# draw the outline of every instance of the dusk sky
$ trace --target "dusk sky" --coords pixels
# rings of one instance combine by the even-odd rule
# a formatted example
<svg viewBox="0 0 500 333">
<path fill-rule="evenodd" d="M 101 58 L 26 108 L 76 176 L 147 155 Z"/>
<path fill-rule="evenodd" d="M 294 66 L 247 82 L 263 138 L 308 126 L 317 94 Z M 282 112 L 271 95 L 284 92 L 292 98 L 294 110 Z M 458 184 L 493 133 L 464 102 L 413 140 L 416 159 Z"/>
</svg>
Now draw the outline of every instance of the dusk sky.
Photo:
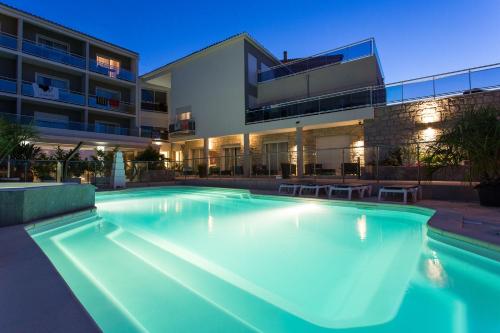
<svg viewBox="0 0 500 333">
<path fill-rule="evenodd" d="M 206 46 L 240 32 L 246 31 L 281 59 L 282 50 L 288 50 L 289 57 L 295 58 L 310 55 L 370 37 L 375 37 L 387 83 L 455 70 L 500 62 L 500 0 L 391 1 L 387 0 L 355 1 L 241 1 L 142 1 L 110 0 L 106 1 L 30 0 L 9 0 L 4 2 L 10 5 L 140 53 L 140 73 L 146 72 Z"/>
</svg>

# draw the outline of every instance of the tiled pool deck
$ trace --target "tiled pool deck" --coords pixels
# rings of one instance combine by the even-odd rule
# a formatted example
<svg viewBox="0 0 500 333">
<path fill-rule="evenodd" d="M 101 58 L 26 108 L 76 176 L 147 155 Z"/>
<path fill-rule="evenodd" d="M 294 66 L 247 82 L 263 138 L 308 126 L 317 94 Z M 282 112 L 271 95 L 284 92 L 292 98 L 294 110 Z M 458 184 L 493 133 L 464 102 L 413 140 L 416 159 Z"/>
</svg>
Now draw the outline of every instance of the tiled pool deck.
<svg viewBox="0 0 500 333">
<path fill-rule="evenodd" d="M 99 328 L 77 299 L 45 255 L 26 232 L 24 224 L 0 229 L 0 332 L 100 332 Z M 470 245 L 474 247 L 489 248 L 495 253 L 500 253 L 500 208 L 492 208 L 482 207 L 476 203 L 453 202 L 429 200 L 418 201 L 418 206 L 435 209 L 436 213 L 429 222 L 430 229 L 437 233 L 457 242 L 456 245 Z M 255 190 L 251 193 L 277 195 L 276 191 L 259 191 Z M 376 198 L 372 197 L 364 201 L 376 202 Z"/>
</svg>

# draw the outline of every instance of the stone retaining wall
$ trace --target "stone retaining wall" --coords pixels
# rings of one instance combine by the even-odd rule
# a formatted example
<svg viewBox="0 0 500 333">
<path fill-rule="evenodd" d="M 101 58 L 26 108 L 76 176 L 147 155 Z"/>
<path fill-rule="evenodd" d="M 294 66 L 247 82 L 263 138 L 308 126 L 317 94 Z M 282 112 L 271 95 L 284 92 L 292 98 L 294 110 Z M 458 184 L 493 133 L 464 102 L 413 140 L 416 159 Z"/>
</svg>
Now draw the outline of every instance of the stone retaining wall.
<svg viewBox="0 0 500 333">
<path fill-rule="evenodd" d="M 374 119 L 364 120 L 364 141 L 366 146 L 385 145 L 399 145 L 411 142 L 420 141 L 431 141 L 436 138 L 444 127 L 448 126 L 464 112 L 474 107 L 489 106 L 495 106 L 500 107 L 500 91 L 494 91 L 490 92 L 482 92 L 445 98 L 434 100 L 410 102 L 408 103 L 374 108 Z"/>
</svg>

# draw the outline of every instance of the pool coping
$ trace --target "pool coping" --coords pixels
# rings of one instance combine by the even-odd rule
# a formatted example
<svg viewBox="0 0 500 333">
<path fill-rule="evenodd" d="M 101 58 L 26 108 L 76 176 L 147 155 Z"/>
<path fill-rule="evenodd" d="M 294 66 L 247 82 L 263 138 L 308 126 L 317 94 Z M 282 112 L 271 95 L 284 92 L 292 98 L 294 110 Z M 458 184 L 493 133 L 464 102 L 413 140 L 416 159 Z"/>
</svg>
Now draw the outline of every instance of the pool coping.
<svg viewBox="0 0 500 333">
<path fill-rule="evenodd" d="M 33 223 L 9 226 L 0 228 L 0 289 L 2 296 L 0 300 L 0 331 L 11 332 L 77 332 L 86 333 L 103 332 L 78 299 L 52 263 L 28 233 L 26 227 Z M 64 218 L 63 215 L 38 222 L 45 224 Z M 69 214 L 75 216 L 82 212 Z"/>
</svg>

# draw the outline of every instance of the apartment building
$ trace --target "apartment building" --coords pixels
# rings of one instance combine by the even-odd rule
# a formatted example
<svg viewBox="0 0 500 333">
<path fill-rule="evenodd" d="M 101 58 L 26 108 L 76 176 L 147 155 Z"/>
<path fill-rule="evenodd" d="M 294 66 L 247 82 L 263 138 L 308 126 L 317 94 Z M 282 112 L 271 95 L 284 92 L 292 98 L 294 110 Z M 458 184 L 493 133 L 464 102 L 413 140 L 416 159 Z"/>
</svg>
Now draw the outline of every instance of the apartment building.
<svg viewBox="0 0 500 333">
<path fill-rule="evenodd" d="M 307 152 L 322 149 L 355 146 L 363 146 L 363 121 L 374 117 L 374 104 L 385 99 L 383 90 L 375 91 L 371 88 L 384 84 L 382 70 L 377 56 L 374 39 L 369 39 L 304 59 L 278 59 L 249 35 L 242 33 L 210 46 L 164 66 L 142 76 L 142 81 L 169 88 L 170 145 L 164 145 L 163 150 L 170 150 L 171 159 L 189 161 L 185 168 L 196 168 L 196 164 L 203 163 L 233 174 L 278 174 L 282 162 L 291 162 L 296 167 L 293 173 L 299 176 L 309 172 L 312 164 L 320 164 L 324 170 L 338 170 L 340 166 L 331 164 L 343 159 L 330 156 L 309 156 Z M 252 154 L 253 161 L 244 160 Z"/>
<path fill-rule="evenodd" d="M 146 86 L 142 90 L 138 74 L 139 55 L 134 52 L 5 5 L 0 4 L 0 115 L 13 121 L 35 124 L 40 136 L 38 143 L 49 148 L 58 145 L 71 147 L 80 141 L 84 142 L 84 149 L 119 146 L 123 151 L 134 151 L 145 147 L 155 141 L 166 140 L 166 130 L 168 126 L 166 89 Z"/>
</svg>

